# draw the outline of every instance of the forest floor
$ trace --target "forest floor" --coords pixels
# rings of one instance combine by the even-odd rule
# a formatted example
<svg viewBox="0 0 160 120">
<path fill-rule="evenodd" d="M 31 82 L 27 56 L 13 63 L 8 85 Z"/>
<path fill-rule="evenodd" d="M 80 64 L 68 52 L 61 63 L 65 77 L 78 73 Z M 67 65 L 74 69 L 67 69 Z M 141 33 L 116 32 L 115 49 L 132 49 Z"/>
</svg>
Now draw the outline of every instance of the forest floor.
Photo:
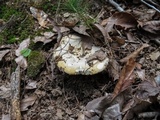
<svg viewBox="0 0 160 120">
<path fill-rule="evenodd" d="M 14 3 L 3 1 L 0 1 L 0 119 L 5 120 L 15 119 L 32 120 L 108 120 L 156 120 L 160 119 L 160 32 L 160 0 L 133 1 L 129 0 L 115 0 L 117 3 L 116 7 L 112 5 L 113 0 L 106 1 L 88 0 L 73 0 L 45 1 L 41 4 L 33 3 Z M 57 61 L 54 59 L 53 54 L 62 37 L 71 34 L 75 34 L 81 37 L 87 36 L 92 41 L 94 45 L 102 48 L 106 52 L 104 53 L 109 59 L 109 64 L 103 71 L 93 75 L 83 75 L 75 73 L 77 75 L 69 75 L 63 70 L 57 67 Z M 98 59 L 104 55 L 99 55 L 93 59 Z M 154 9 L 147 5 L 145 2 L 156 8 Z"/>
</svg>

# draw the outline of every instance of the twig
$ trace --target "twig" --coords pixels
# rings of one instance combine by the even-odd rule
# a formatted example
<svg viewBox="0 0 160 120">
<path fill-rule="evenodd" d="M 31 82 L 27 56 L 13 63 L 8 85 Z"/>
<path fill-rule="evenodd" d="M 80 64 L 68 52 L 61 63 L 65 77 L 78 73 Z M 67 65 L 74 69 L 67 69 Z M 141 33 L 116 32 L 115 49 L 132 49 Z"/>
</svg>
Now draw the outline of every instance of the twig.
<svg viewBox="0 0 160 120">
<path fill-rule="evenodd" d="M 145 0 L 148 2 L 154 5 L 155 6 L 160 7 L 157 3 L 151 0 Z"/>
<path fill-rule="evenodd" d="M 11 102 L 12 106 L 11 111 L 11 119 L 16 120 L 21 120 L 20 104 L 20 66 L 18 66 L 15 71 L 15 72 L 12 73 L 11 78 Z"/>
<path fill-rule="evenodd" d="M 120 6 L 120 5 L 113 0 L 108 0 L 110 1 L 106 0 L 107 1 L 112 5 L 120 12 L 124 11 L 125 10 L 121 7 Z"/>
<path fill-rule="evenodd" d="M 160 13 L 160 10 L 155 7 L 152 5 L 143 0 L 141 0 L 141 2 L 155 10 Z"/>
</svg>

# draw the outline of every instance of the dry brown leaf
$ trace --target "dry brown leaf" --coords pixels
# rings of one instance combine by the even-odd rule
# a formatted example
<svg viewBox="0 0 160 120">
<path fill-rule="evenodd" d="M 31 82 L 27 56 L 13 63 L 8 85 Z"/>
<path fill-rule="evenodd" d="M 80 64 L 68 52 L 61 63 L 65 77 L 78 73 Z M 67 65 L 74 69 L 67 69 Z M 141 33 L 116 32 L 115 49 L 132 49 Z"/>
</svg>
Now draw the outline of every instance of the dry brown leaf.
<svg viewBox="0 0 160 120">
<path fill-rule="evenodd" d="M 28 48 L 28 47 L 30 43 L 30 38 L 26 38 L 28 39 L 23 40 L 20 44 L 18 48 L 15 52 L 16 56 L 18 56 L 15 60 L 18 65 L 22 68 L 26 69 L 27 67 L 27 62 L 26 58 L 25 58 L 21 55 L 21 51 L 27 48 Z"/>
<path fill-rule="evenodd" d="M 148 32 L 153 34 L 160 35 L 160 20 L 155 21 L 157 20 L 155 20 L 153 21 L 143 22 L 139 23 L 139 26 L 144 30 Z"/>
<path fill-rule="evenodd" d="M 53 37 L 55 34 L 56 33 L 50 32 L 45 32 L 42 34 L 46 37 L 45 38 L 49 39 Z"/>
<path fill-rule="evenodd" d="M 136 40 L 131 32 L 126 32 L 127 40 L 130 42 L 135 42 L 135 40 Z"/>
<path fill-rule="evenodd" d="M 0 53 L 0 62 L 4 56 L 11 50 L 7 49 L 5 50 L 1 50 Z"/>
<path fill-rule="evenodd" d="M 28 48 L 28 47 L 30 43 L 30 38 L 26 38 L 28 39 L 23 40 L 20 44 L 18 48 L 15 52 L 16 56 L 20 56 L 21 55 L 21 51 L 26 48 Z"/>
<path fill-rule="evenodd" d="M 145 80 L 145 70 L 141 69 L 140 70 L 136 70 L 136 71 L 138 78 L 142 79 L 140 80 Z"/>
<path fill-rule="evenodd" d="M 103 120 L 115 120 L 113 119 L 118 120 L 122 120 L 122 116 L 120 111 L 120 107 L 119 104 L 114 104 L 116 105 L 113 105 L 109 107 L 104 111 L 102 116 Z"/>
<path fill-rule="evenodd" d="M 57 31 L 57 28 L 55 26 L 53 29 L 54 32 L 61 32 L 59 33 L 69 32 L 71 30 L 69 28 L 65 27 L 59 27 L 59 31 Z"/>
<path fill-rule="evenodd" d="M 56 114 L 59 119 L 62 119 L 63 117 L 64 112 L 60 109 L 57 109 L 57 113 Z"/>
<path fill-rule="evenodd" d="M 30 10 L 33 16 L 33 17 L 37 19 L 39 24 L 43 27 L 48 28 L 46 26 L 48 22 L 47 17 L 48 19 L 48 16 L 44 11 L 37 9 L 33 7 L 30 7 Z"/>
<path fill-rule="evenodd" d="M 134 101 L 135 100 L 131 99 L 127 102 L 128 103 L 124 105 L 122 111 L 122 113 L 124 113 L 131 109 L 134 105 Z"/>
<path fill-rule="evenodd" d="M 137 25 L 138 24 L 136 19 L 130 14 L 126 12 L 120 12 L 113 14 L 109 19 L 108 17 L 108 21 L 107 24 L 105 28 L 107 32 L 110 32 L 112 29 L 114 25 L 116 25 L 120 26 L 126 30 L 131 28 L 135 28 Z"/>
<path fill-rule="evenodd" d="M 120 74 L 120 77 L 117 84 L 116 85 L 114 89 L 114 93 L 113 91 L 114 95 L 114 97 L 118 95 L 118 94 L 122 92 L 130 86 L 134 81 L 134 77 L 135 77 L 133 72 L 136 66 L 136 61 L 135 63 L 134 59 L 129 59 L 125 66 L 123 68 Z"/>
<path fill-rule="evenodd" d="M 98 24 L 94 24 L 94 26 L 100 30 L 104 38 L 105 43 L 107 44 L 107 43 L 112 41 L 112 40 L 108 33 L 102 25 Z"/>
<path fill-rule="evenodd" d="M 33 89 L 37 88 L 37 81 L 29 81 L 25 88 L 26 89 Z"/>
<path fill-rule="evenodd" d="M 133 119 L 133 115 L 136 114 L 138 114 L 145 110 L 153 101 L 154 103 L 156 99 L 155 98 L 160 92 L 160 87 L 158 87 L 155 85 L 150 81 L 145 80 L 141 82 L 135 90 L 136 90 L 133 98 L 129 101 L 128 102 L 124 107 L 122 111 L 123 113 L 127 112 L 128 113 L 124 116 L 125 120 L 132 119 Z"/>
<path fill-rule="evenodd" d="M 89 102 L 88 103 L 86 106 L 87 111 L 93 113 L 97 113 L 95 114 L 93 115 L 97 115 L 101 116 L 101 115 L 106 108 L 108 108 L 112 100 L 112 96 L 113 98 L 112 94 L 108 94 L 108 95 L 98 98 L 95 99 Z"/>
<path fill-rule="evenodd" d="M 91 50 L 93 45 L 93 39 L 91 37 L 82 35 L 81 34 L 82 46 L 83 51 L 87 50 Z"/>
<path fill-rule="evenodd" d="M 139 55 L 138 54 L 145 48 L 150 46 L 147 44 L 143 44 L 142 46 L 132 53 L 119 61 L 122 62 L 126 62 L 131 58 L 135 58 Z"/>
<path fill-rule="evenodd" d="M 85 117 L 85 115 L 81 113 L 78 115 L 78 119 L 76 120 L 86 120 Z"/>
<path fill-rule="evenodd" d="M 11 90 L 10 85 L 3 85 L 1 86 L 0 87 L 0 98 L 9 98 L 11 95 Z"/>
<path fill-rule="evenodd" d="M 125 39 L 121 38 L 123 37 L 115 36 L 110 37 L 112 38 L 113 42 L 111 43 L 111 47 L 115 48 L 115 49 L 120 47 L 121 46 L 125 44 Z"/>
<path fill-rule="evenodd" d="M 144 81 L 140 84 L 138 86 L 138 90 L 136 91 L 142 91 L 138 93 L 137 93 L 136 97 L 138 97 L 140 99 L 145 100 L 149 99 L 149 97 L 155 96 L 160 93 L 160 87 L 158 87 L 152 83 L 146 80 Z"/>
<path fill-rule="evenodd" d="M 2 114 L 2 119 L 0 120 L 11 120 L 10 115 L 11 114 Z"/>
<path fill-rule="evenodd" d="M 108 18 L 103 20 L 101 20 L 103 21 L 99 24 L 103 26 L 107 25 L 108 21 Z"/>
<path fill-rule="evenodd" d="M 37 96 L 35 95 L 31 96 L 28 96 L 30 97 L 24 98 L 21 102 L 21 111 L 27 111 L 29 106 L 32 106 L 35 102 L 37 98 Z"/>
<path fill-rule="evenodd" d="M 114 80 L 114 81 L 119 79 L 119 75 L 120 67 L 119 63 L 115 60 L 113 59 L 114 60 L 110 60 L 108 67 L 108 69 L 107 69 L 109 73 L 110 76 L 111 74 L 111 76 Z"/>
<path fill-rule="evenodd" d="M 113 39 L 114 40 L 120 45 L 120 46 L 125 44 L 125 39 L 121 37 L 117 36 L 112 37 Z"/>
<path fill-rule="evenodd" d="M 155 61 L 156 60 L 160 57 L 160 51 L 156 51 L 158 52 L 153 52 L 149 55 L 151 59 L 151 60 Z"/>
<path fill-rule="evenodd" d="M 26 57 L 25 59 L 22 55 L 18 57 L 15 59 L 15 62 L 22 68 L 26 69 L 28 65 L 27 62 Z"/>
<path fill-rule="evenodd" d="M 47 39 L 43 36 L 36 36 L 33 41 L 35 43 L 39 42 L 43 42 Z"/>
<path fill-rule="evenodd" d="M 144 22 L 152 20 L 154 16 L 156 13 L 156 11 L 152 9 L 133 9 L 133 13 L 132 13 L 136 18 L 138 21 L 146 21 Z M 136 0 L 134 0 L 134 1 L 135 1 Z M 141 0 L 139 0 L 139 1 L 140 1 Z"/>
<path fill-rule="evenodd" d="M 93 54 L 93 55 L 88 57 L 87 60 L 87 62 L 89 62 L 96 59 L 100 61 L 102 61 L 107 57 L 104 51 L 103 50 L 99 50 L 97 51 Z"/>
<path fill-rule="evenodd" d="M 80 26 L 76 26 L 72 28 L 72 29 L 78 33 L 83 35 L 90 36 L 86 31 L 88 28 L 84 25 L 78 25 Z"/>
<path fill-rule="evenodd" d="M 42 36 L 36 36 L 33 41 L 34 43 L 41 42 L 45 45 L 46 44 L 52 41 L 52 39 L 47 39 L 46 37 Z"/>
</svg>

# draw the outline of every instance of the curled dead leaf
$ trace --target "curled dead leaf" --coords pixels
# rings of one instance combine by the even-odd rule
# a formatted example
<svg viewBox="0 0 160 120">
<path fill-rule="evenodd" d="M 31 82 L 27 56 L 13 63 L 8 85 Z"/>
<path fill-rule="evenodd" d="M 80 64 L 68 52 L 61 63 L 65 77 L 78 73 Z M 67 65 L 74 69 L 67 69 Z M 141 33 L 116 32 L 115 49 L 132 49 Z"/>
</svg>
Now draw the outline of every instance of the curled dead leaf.
<svg viewBox="0 0 160 120">
<path fill-rule="evenodd" d="M 126 89 L 133 83 L 135 79 L 135 75 L 134 72 L 133 72 L 136 66 L 136 61 L 135 63 L 134 59 L 129 59 L 125 66 L 123 68 L 120 74 L 120 77 L 117 84 L 116 85 L 114 89 L 114 96 L 116 96 L 120 93 L 124 91 Z"/>
<path fill-rule="evenodd" d="M 5 50 L 1 50 L 0 53 L 0 62 L 4 56 L 11 50 L 7 49 Z"/>
<path fill-rule="evenodd" d="M 160 20 L 155 21 L 157 20 L 155 20 L 153 21 L 142 22 L 140 23 L 139 21 L 139 26 L 144 30 L 148 32 L 153 34 L 160 35 L 159 32 L 160 34 Z"/>
<path fill-rule="evenodd" d="M 22 68 L 26 69 L 28 65 L 27 62 L 26 57 L 25 59 L 22 55 L 18 57 L 15 59 L 15 62 Z"/>
<path fill-rule="evenodd" d="M 37 98 L 37 96 L 33 95 L 34 96 L 30 96 L 26 98 L 24 98 L 21 102 L 21 111 L 27 111 L 29 106 L 32 106 L 35 102 Z"/>
<path fill-rule="evenodd" d="M 107 32 L 110 32 L 112 29 L 114 25 L 116 25 L 120 26 L 126 30 L 131 28 L 135 28 L 136 27 L 138 23 L 134 16 L 133 17 L 130 13 L 124 12 L 119 12 L 114 14 L 109 18 L 108 18 L 107 22 L 108 20 L 107 24 L 105 28 Z"/>
<path fill-rule="evenodd" d="M 89 102 L 86 106 L 87 111 L 92 114 L 91 117 L 95 116 L 93 115 L 97 115 L 101 116 L 101 115 L 106 108 L 108 108 L 108 107 L 110 104 L 112 100 L 112 96 L 113 98 L 112 94 L 108 94 L 108 95 L 98 98 L 95 99 Z"/>
<path fill-rule="evenodd" d="M 37 88 L 37 81 L 29 81 L 25 88 L 26 89 L 33 89 Z"/>
<path fill-rule="evenodd" d="M 43 27 L 48 28 L 46 26 L 48 22 L 47 20 L 48 16 L 44 11 L 37 9 L 34 7 L 30 7 L 30 10 L 33 16 L 33 17 L 37 19 L 39 24 Z"/>
<path fill-rule="evenodd" d="M 84 25 L 78 25 L 80 26 L 76 26 L 72 28 L 72 29 L 78 33 L 83 35 L 90 36 L 86 31 L 88 28 Z"/>
<path fill-rule="evenodd" d="M 114 104 L 116 105 L 113 105 L 109 107 L 104 111 L 102 116 L 103 120 L 115 120 L 113 119 L 118 120 L 122 120 L 122 116 L 120 111 L 120 107 L 119 104 Z"/>
<path fill-rule="evenodd" d="M 94 26 L 100 30 L 104 38 L 105 43 L 107 44 L 107 43 L 112 41 L 112 40 L 108 33 L 102 25 L 98 24 L 94 24 Z"/>
<path fill-rule="evenodd" d="M 160 57 L 160 51 L 156 51 L 158 52 L 153 52 L 149 55 L 151 59 L 151 60 L 155 61 L 156 60 Z"/>
<path fill-rule="evenodd" d="M 160 90 L 160 87 L 155 85 L 153 85 L 155 84 L 149 81 L 146 80 L 144 81 L 140 84 L 138 86 L 138 91 L 143 91 L 138 93 L 137 92 L 137 97 L 140 99 L 146 100 L 144 99 L 149 99 L 149 97 L 153 96 L 157 96 L 155 95 L 159 94 Z"/>
</svg>

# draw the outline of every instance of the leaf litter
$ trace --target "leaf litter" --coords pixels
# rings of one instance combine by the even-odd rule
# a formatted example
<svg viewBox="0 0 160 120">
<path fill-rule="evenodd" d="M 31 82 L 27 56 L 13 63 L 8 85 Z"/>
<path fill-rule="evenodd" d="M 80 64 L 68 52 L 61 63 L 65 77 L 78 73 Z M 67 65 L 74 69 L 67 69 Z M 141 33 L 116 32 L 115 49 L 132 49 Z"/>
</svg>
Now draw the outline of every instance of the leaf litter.
<svg viewBox="0 0 160 120">
<path fill-rule="evenodd" d="M 118 6 L 125 6 L 125 11 L 119 12 L 115 8 L 110 6 L 109 4 L 96 2 L 93 0 L 92 10 L 94 11 L 97 4 L 102 5 L 100 8 L 106 6 L 108 7 L 103 10 L 103 15 L 100 16 L 96 22 L 91 24 L 91 28 L 82 24 L 81 19 L 77 19 L 75 14 L 65 12 L 63 13 L 56 13 L 56 15 L 44 11 L 35 7 L 30 6 L 30 13 L 35 19 L 35 24 L 38 20 L 39 28 L 37 29 L 43 29 L 40 35 L 37 35 L 32 38 L 27 38 L 15 46 L 11 45 L 11 49 L 6 47 L 0 49 L 0 69 L 0 88 L 2 101 L 0 101 L 0 105 L 2 106 L 1 116 L 0 117 L 8 119 L 11 117 L 5 101 L 7 101 L 10 107 L 10 100 L 7 99 L 13 91 L 10 86 L 6 86 L 12 75 L 5 71 L 10 71 L 17 66 L 20 66 L 20 72 L 15 74 L 21 74 L 20 78 L 21 82 L 21 88 L 18 94 L 20 93 L 21 109 L 21 116 L 26 119 L 52 119 L 57 120 L 62 119 L 76 119 L 81 120 L 88 119 L 100 120 L 98 119 L 107 120 L 112 120 L 116 119 L 120 120 L 137 119 L 159 119 L 159 111 L 160 97 L 159 92 L 160 90 L 159 83 L 160 70 L 158 66 L 160 64 L 159 47 L 158 42 L 153 42 L 149 37 L 159 39 L 159 33 L 160 29 L 158 20 L 159 16 L 154 9 L 149 9 L 143 4 L 130 1 L 131 2 L 118 1 Z M 104 56 L 108 56 L 110 60 L 109 66 L 101 73 L 91 76 L 83 76 L 79 75 L 75 76 L 71 76 L 61 72 L 56 66 L 54 61 L 52 58 L 52 52 L 61 39 L 62 35 L 66 35 L 69 33 L 74 33 L 79 34 L 85 38 L 88 38 L 89 42 L 86 40 L 83 45 L 84 49 L 88 49 L 94 44 L 99 46 L 106 52 L 99 51 L 93 56 L 88 57 L 88 61 L 97 58 L 101 61 Z M 40 71 L 36 77 L 30 77 L 25 74 L 28 68 L 28 54 L 24 57 L 22 51 L 26 49 L 37 50 L 44 53 L 45 57 L 45 65 L 41 67 Z M 12 60 L 16 60 L 16 64 L 11 64 L 10 58 L 6 63 L 7 55 L 12 55 Z M 57 23 L 58 18 L 53 16 L 59 16 L 63 18 L 61 22 Z M 102 9 L 97 8 L 100 13 Z M 38 46 L 40 42 L 43 46 Z M 96 14 L 93 11 L 92 14 Z"/>
</svg>

